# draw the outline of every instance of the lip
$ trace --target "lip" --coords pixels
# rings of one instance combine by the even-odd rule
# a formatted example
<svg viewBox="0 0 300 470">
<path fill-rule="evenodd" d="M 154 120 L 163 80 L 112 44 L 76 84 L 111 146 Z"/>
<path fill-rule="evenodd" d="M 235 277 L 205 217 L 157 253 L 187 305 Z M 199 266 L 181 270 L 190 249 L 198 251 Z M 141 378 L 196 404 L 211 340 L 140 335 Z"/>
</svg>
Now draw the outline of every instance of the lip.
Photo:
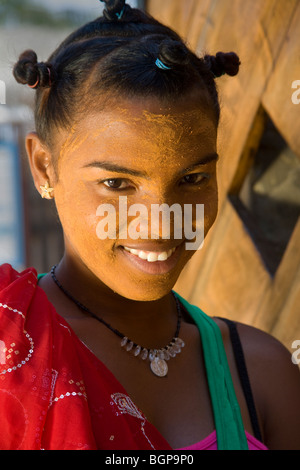
<svg viewBox="0 0 300 470">
<path fill-rule="evenodd" d="M 125 250 L 123 246 L 119 246 L 118 248 L 128 263 L 132 266 L 148 274 L 165 274 L 172 270 L 175 267 L 184 247 L 185 241 L 182 241 L 180 245 L 177 245 L 175 250 L 172 254 L 167 260 L 163 261 L 148 262 L 147 260 L 144 260 L 133 254 Z M 167 251 L 175 246 L 168 248 L 164 246 L 159 250 L 157 245 L 144 244 L 141 246 L 134 246 L 125 245 L 126 247 L 139 250 L 140 251 L 146 251 L 160 252 Z"/>
</svg>

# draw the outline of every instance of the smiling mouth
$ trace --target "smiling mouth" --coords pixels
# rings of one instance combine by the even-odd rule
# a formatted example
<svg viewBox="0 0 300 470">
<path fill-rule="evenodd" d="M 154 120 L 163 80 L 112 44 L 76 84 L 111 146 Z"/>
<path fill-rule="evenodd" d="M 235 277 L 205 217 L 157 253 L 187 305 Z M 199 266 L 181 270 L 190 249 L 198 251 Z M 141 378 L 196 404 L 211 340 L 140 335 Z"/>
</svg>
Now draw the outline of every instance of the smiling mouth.
<svg viewBox="0 0 300 470">
<path fill-rule="evenodd" d="M 172 256 L 172 255 L 175 251 L 177 247 L 175 247 L 167 251 L 159 252 L 141 250 L 133 249 L 125 246 L 122 248 L 127 251 L 141 259 L 149 262 L 152 263 L 152 262 L 165 261 Z"/>
<path fill-rule="evenodd" d="M 166 247 L 158 246 L 156 248 L 155 244 L 142 246 L 145 249 L 138 249 L 138 246 L 132 247 L 118 245 L 127 263 L 129 262 L 131 267 L 149 275 L 161 275 L 173 272 L 184 252 L 184 241 L 174 247 L 161 251 L 157 251 Z M 147 250 L 151 249 L 151 251 Z"/>
</svg>

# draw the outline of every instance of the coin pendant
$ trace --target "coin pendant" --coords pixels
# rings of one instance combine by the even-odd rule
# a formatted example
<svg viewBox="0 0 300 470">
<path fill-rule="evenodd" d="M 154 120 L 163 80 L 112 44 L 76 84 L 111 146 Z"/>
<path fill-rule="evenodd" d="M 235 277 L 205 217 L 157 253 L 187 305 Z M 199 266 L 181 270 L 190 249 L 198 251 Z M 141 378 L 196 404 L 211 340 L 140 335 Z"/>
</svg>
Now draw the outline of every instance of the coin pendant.
<svg viewBox="0 0 300 470">
<path fill-rule="evenodd" d="M 152 371 L 155 375 L 159 377 L 163 377 L 167 375 L 168 370 L 168 366 L 165 360 L 156 357 L 151 361 L 150 366 L 150 367 Z"/>
</svg>

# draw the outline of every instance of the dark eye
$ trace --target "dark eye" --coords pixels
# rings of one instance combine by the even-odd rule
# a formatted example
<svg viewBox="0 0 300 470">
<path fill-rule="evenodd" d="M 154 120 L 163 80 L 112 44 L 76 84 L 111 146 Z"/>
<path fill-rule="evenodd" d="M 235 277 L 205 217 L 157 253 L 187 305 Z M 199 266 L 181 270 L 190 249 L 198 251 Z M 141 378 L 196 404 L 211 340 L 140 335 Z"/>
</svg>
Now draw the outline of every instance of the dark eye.
<svg viewBox="0 0 300 470">
<path fill-rule="evenodd" d="M 207 173 L 193 173 L 195 174 L 190 174 L 183 177 L 181 181 L 184 183 L 182 184 L 188 184 L 195 185 L 200 184 L 210 178 L 210 175 Z"/>
<path fill-rule="evenodd" d="M 115 178 L 117 179 L 109 179 L 102 181 L 104 185 L 111 189 L 125 189 L 123 186 L 123 188 L 121 187 L 124 182 L 126 188 L 126 182 L 125 180 L 120 178 Z"/>
</svg>

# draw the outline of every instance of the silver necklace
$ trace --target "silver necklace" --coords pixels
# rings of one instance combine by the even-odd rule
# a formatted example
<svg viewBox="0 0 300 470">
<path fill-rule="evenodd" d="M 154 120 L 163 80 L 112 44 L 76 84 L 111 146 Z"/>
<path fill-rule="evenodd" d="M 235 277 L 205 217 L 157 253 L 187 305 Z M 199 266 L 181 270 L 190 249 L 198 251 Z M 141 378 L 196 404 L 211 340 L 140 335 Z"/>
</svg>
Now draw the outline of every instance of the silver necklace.
<svg viewBox="0 0 300 470">
<path fill-rule="evenodd" d="M 172 293 L 176 303 L 177 312 L 178 316 L 176 330 L 174 335 L 170 343 L 162 348 L 158 349 L 152 349 L 146 348 L 134 342 L 95 314 L 71 295 L 61 284 L 56 277 L 55 272 L 56 264 L 51 269 L 51 274 L 52 278 L 57 285 L 63 292 L 67 296 L 81 309 L 100 322 L 115 334 L 121 338 L 120 346 L 128 352 L 132 352 L 135 357 L 139 357 L 143 360 L 150 360 L 150 369 L 157 377 L 165 377 L 168 372 L 168 368 L 167 361 L 179 354 L 185 345 L 184 341 L 178 337 L 180 329 L 182 317 L 180 303 L 179 301 L 173 292 Z"/>
</svg>

